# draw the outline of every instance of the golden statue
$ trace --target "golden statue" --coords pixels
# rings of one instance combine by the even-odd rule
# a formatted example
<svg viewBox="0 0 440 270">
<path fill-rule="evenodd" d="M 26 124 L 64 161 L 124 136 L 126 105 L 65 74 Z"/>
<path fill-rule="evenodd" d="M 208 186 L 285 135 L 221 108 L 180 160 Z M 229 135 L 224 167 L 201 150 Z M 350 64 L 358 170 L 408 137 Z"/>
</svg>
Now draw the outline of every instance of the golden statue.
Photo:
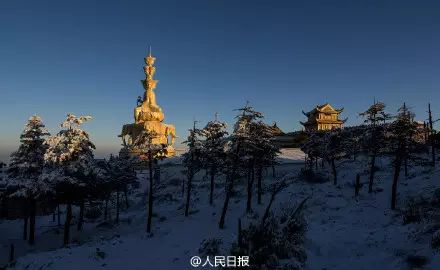
<svg viewBox="0 0 440 270">
<path fill-rule="evenodd" d="M 144 58 L 146 66 L 144 66 L 144 72 L 146 76 L 145 80 L 141 80 L 145 92 L 144 93 L 143 98 L 138 97 L 138 103 L 134 111 L 135 124 L 127 124 L 123 126 L 120 137 L 122 137 L 123 144 L 125 149 L 130 148 L 129 147 L 137 136 L 143 131 L 147 131 L 156 134 L 152 141 L 152 144 L 159 144 L 167 146 L 166 152 L 168 157 L 170 156 L 174 156 L 175 152 L 173 145 L 176 137 L 175 130 L 175 126 L 163 123 L 164 117 L 162 110 L 156 102 L 156 98 L 154 90 L 158 82 L 157 80 L 154 80 L 155 69 L 154 64 L 156 58 L 151 55 L 151 48 L 148 56 Z"/>
</svg>

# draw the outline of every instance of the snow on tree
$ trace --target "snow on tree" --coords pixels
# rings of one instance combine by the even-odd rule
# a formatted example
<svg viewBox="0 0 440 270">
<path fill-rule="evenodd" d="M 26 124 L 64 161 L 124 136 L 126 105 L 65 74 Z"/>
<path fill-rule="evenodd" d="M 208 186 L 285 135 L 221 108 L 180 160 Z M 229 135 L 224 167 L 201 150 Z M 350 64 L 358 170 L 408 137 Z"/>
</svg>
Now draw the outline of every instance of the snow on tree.
<svg viewBox="0 0 440 270">
<path fill-rule="evenodd" d="M 81 129 L 82 124 L 92 119 L 90 116 L 82 116 L 78 117 L 72 114 L 68 114 L 66 119 L 61 125 L 61 129 L 57 135 L 49 137 L 47 141 L 49 145 L 44 157 L 49 169 L 46 174 L 46 178 L 54 186 L 59 199 L 67 205 L 66 221 L 64 227 L 64 245 L 68 245 L 70 240 L 70 226 L 72 218 L 72 203 L 80 203 L 80 208 L 83 212 L 84 199 L 88 188 L 92 183 L 94 170 L 94 159 L 93 150 L 95 146 L 90 140 L 88 133 Z"/>
<path fill-rule="evenodd" d="M 125 207 L 129 208 L 128 195 L 128 189 L 129 185 L 135 183 L 137 178 L 134 165 L 138 162 L 135 158 L 130 156 L 116 156 L 110 155 L 109 160 L 96 160 L 91 176 L 93 179 L 90 184 L 87 194 L 90 200 L 98 200 L 104 204 L 104 219 L 107 220 L 108 214 L 108 203 L 112 198 L 113 194 L 116 193 L 116 211 L 115 222 L 119 224 L 119 217 L 121 206 L 121 195 L 123 195 L 125 199 Z"/>
<path fill-rule="evenodd" d="M 44 154 L 47 148 L 45 142 L 46 136 L 50 135 L 48 132 L 39 116 L 33 115 L 35 116 L 30 117 L 20 138 L 20 145 L 17 151 L 11 154 L 11 159 L 8 170 L 9 183 L 8 184 L 9 187 L 16 187 L 17 189 L 13 195 L 24 197 L 28 197 L 27 193 L 30 192 L 32 193 L 32 189 L 37 181 L 36 180 L 42 173 L 44 162 Z"/>
<path fill-rule="evenodd" d="M 111 155 L 109 160 L 96 160 L 91 176 L 93 180 L 89 183 L 88 195 L 91 202 L 95 200 L 104 204 L 104 220 L 107 220 L 108 214 L 108 203 L 111 198 L 111 196 L 115 189 L 115 182 L 113 179 L 111 171 L 110 160 L 114 157 Z"/>
<path fill-rule="evenodd" d="M 334 185 L 337 185 L 337 170 L 336 161 L 342 159 L 346 156 L 346 147 L 345 143 L 347 138 L 347 133 L 345 133 L 341 130 L 333 130 L 326 133 L 324 139 L 326 143 L 324 152 L 325 154 L 325 159 L 331 167 L 332 172 L 333 176 L 333 181 Z"/>
<path fill-rule="evenodd" d="M 226 130 L 227 126 L 226 123 L 218 121 L 217 118 L 213 121 L 208 122 L 206 126 L 201 130 L 201 134 L 203 135 L 204 139 L 202 142 L 202 153 L 203 167 L 208 171 L 210 178 L 210 189 L 209 202 L 212 206 L 213 201 L 215 182 L 215 176 L 220 173 L 224 165 L 225 154 L 224 149 L 226 139 L 225 137 L 228 133 Z"/>
<path fill-rule="evenodd" d="M 375 102 L 366 111 L 360 114 L 360 116 L 364 117 L 364 123 L 367 124 L 367 128 L 363 138 L 362 144 L 364 148 L 368 154 L 370 158 L 369 189 L 370 194 L 373 190 L 374 175 L 376 170 L 376 158 L 382 154 L 384 148 L 386 137 L 385 135 L 386 131 L 386 127 L 385 123 L 391 119 L 391 115 L 385 112 L 385 104 L 381 102 Z"/>
<path fill-rule="evenodd" d="M 262 188 L 263 169 L 264 167 L 273 166 L 276 162 L 276 157 L 279 153 L 279 148 L 272 140 L 274 135 L 272 130 L 270 126 L 265 123 L 261 121 L 253 122 L 250 125 L 251 140 L 253 141 L 252 147 L 253 165 L 255 166 L 257 178 L 257 188 L 258 194 L 257 201 L 260 205 L 262 201 L 263 186 Z M 248 195 L 248 207 L 250 210 L 250 203 L 251 199 Z M 252 179 L 254 174 L 252 171 Z M 254 181 L 251 179 L 251 183 Z"/>
<path fill-rule="evenodd" d="M 241 145 L 238 153 L 239 157 L 238 162 L 239 167 L 246 176 L 247 181 L 247 191 L 246 212 L 251 212 L 252 208 L 251 204 L 252 200 L 253 186 L 255 177 L 255 173 L 254 169 L 256 164 L 256 159 L 261 145 L 257 145 L 258 140 L 261 144 L 261 140 L 258 136 L 258 133 L 261 133 L 263 123 L 259 121 L 263 118 L 263 114 L 254 110 L 252 107 L 247 105 L 239 110 L 241 114 L 237 116 L 237 121 L 234 127 L 234 134 Z"/>
<path fill-rule="evenodd" d="M 330 166 L 332 172 L 334 185 L 337 185 L 337 167 L 336 161 L 347 158 L 351 153 L 350 148 L 351 150 L 352 145 L 356 140 L 352 139 L 359 133 L 358 128 L 354 127 L 352 128 L 336 129 L 329 131 L 317 131 L 309 134 L 309 139 L 302 145 L 301 149 L 307 154 L 308 160 L 307 164 L 309 173 L 313 173 L 313 164 L 317 164 L 317 160 L 320 159 L 325 160 Z"/>
<path fill-rule="evenodd" d="M 391 209 L 396 209 L 397 197 L 397 186 L 402 164 L 405 168 L 405 174 L 407 174 L 407 170 L 408 162 L 419 160 L 419 158 L 416 154 L 416 152 L 420 151 L 420 145 L 415 138 L 417 133 L 417 124 L 414 120 L 414 113 L 409 110 L 405 103 L 399 109 L 396 118 L 390 125 L 388 139 L 389 144 L 388 145 L 390 152 L 394 158 L 393 163 L 394 170 L 392 186 L 391 203 Z"/>
<path fill-rule="evenodd" d="M 108 185 L 110 194 L 114 191 L 116 191 L 116 223 L 119 223 L 120 203 L 120 193 L 123 192 L 125 199 L 125 204 L 127 209 L 129 207 L 128 198 L 127 191 L 128 193 L 128 186 L 136 181 L 136 174 L 134 166 L 135 160 L 133 157 L 127 156 L 116 156 L 111 155 L 107 163 L 107 169 L 109 181 L 105 183 Z M 108 200 L 108 196 L 106 199 Z"/>
<path fill-rule="evenodd" d="M 185 208 L 185 214 L 186 218 L 189 214 L 189 211 L 191 199 L 190 199 L 192 187 L 192 181 L 196 173 L 201 170 L 203 162 L 202 159 L 202 149 L 203 145 L 200 139 L 201 131 L 195 127 L 196 122 L 195 120 L 193 128 L 189 130 L 189 135 L 187 139 L 184 143 L 188 145 L 188 151 L 183 154 L 183 165 L 186 169 L 187 183 L 187 190 Z"/>
<path fill-rule="evenodd" d="M 353 157 L 353 161 L 357 161 L 357 156 L 362 153 L 363 149 L 363 145 L 362 143 L 366 129 L 365 125 L 360 125 L 358 126 L 346 127 L 343 129 L 345 134 L 346 133 L 350 133 L 346 135 L 346 139 L 345 143 L 346 151 L 346 158 L 348 159 L 352 157 Z"/>
<path fill-rule="evenodd" d="M 386 105 L 383 102 L 375 101 L 366 111 L 359 114 L 361 116 L 365 118 L 364 121 L 367 124 L 373 125 L 373 126 L 386 123 L 387 121 L 391 119 L 391 115 L 385 112 Z"/>
<path fill-rule="evenodd" d="M 19 197 L 25 201 L 24 208 L 25 227 L 23 232 L 27 231 L 27 220 L 29 216 L 29 243 L 34 245 L 35 235 L 35 223 L 37 200 L 42 199 L 51 188 L 41 179 L 44 163 L 44 155 L 47 148 L 45 141 L 46 137 L 50 135 L 39 116 L 35 115 L 30 117 L 20 137 L 20 145 L 17 151 L 11 154 L 11 161 L 8 170 L 8 175 L 7 190 L 10 197 Z M 27 208 L 30 210 L 28 213 Z"/>
<path fill-rule="evenodd" d="M 233 243 L 230 253 L 236 256 L 248 256 L 253 259 L 249 269 L 304 269 L 307 258 L 305 247 L 305 236 L 307 229 L 307 224 L 305 219 L 303 213 L 308 197 L 303 200 L 294 208 L 288 207 L 284 208 L 281 214 L 275 214 L 271 209 L 277 195 L 289 185 L 289 181 L 286 178 L 271 184 L 271 196 L 263 216 L 258 220 L 252 220 L 246 229 L 239 228 L 237 243 Z"/>
<path fill-rule="evenodd" d="M 307 140 L 301 145 L 300 149 L 307 155 L 306 164 L 307 169 L 312 173 L 313 173 L 313 165 L 315 164 L 317 170 L 318 159 L 320 159 L 324 158 L 325 144 L 324 140 L 325 132 L 323 131 L 316 131 L 314 132 L 310 132 L 309 131 Z"/>
<path fill-rule="evenodd" d="M 163 144 L 153 144 L 152 141 L 158 135 L 154 132 L 149 132 L 143 129 L 140 134 L 136 138 L 130 146 L 130 150 L 140 154 L 141 158 L 142 159 L 147 161 L 149 170 L 149 181 L 148 204 L 147 231 L 149 233 L 151 232 L 151 228 L 153 212 L 154 191 L 153 166 L 156 160 L 166 156 L 167 145 Z"/>
<path fill-rule="evenodd" d="M 230 198 L 232 194 L 235 180 L 240 177 L 239 169 L 248 166 L 251 162 L 250 146 L 253 144 L 250 134 L 250 123 L 254 122 L 256 119 L 260 119 L 264 116 L 259 112 L 257 112 L 252 108 L 247 103 L 245 107 L 238 109 L 239 113 L 236 117 L 237 120 L 235 124 L 233 133 L 229 138 L 229 140 L 226 146 L 226 151 L 225 166 L 224 168 L 226 176 L 225 195 L 225 199 L 219 223 L 219 228 L 223 230 Z M 251 180 L 248 176 L 248 192 L 251 185 Z"/>
</svg>

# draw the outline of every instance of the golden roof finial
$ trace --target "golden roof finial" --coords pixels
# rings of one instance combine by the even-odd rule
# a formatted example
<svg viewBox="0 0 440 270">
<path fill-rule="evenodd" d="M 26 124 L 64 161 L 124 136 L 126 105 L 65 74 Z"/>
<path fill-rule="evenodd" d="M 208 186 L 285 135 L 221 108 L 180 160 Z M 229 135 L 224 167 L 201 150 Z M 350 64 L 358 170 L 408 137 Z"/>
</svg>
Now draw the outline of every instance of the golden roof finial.
<svg viewBox="0 0 440 270">
<path fill-rule="evenodd" d="M 151 45 L 149 47 L 149 51 L 148 56 L 143 59 L 145 59 L 145 63 L 149 66 L 153 66 L 156 58 L 152 56 L 152 52 Z"/>
</svg>

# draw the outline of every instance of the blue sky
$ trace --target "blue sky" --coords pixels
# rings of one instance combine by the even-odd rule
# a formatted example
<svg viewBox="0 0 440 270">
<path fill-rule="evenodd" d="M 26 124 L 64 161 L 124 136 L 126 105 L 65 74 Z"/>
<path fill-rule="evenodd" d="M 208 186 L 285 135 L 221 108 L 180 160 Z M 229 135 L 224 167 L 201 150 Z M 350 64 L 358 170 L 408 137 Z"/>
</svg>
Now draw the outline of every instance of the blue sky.
<svg viewBox="0 0 440 270">
<path fill-rule="evenodd" d="M 159 105 L 164 109 L 167 123 L 175 124 L 181 141 L 185 138 L 194 118 L 203 123 L 213 118 L 215 112 L 220 112 L 220 118 L 232 125 L 235 109 L 250 101 L 253 106 L 264 113 L 268 122 L 276 121 L 284 131 L 301 129 L 299 121 L 304 119 L 301 110 L 311 109 L 317 104 L 328 102 L 345 109 L 343 116 L 348 118 L 348 124 L 356 124 L 362 120 L 356 115 L 365 109 L 375 98 L 386 103 L 390 112 L 395 112 L 400 104 L 405 101 L 412 107 L 419 119 L 424 119 L 428 101 L 432 103 L 434 111 L 440 116 L 440 15 L 440 4 L 433 1 L 248 1 L 241 0 L 159 1 L 30 1 L 0 1 L 0 160 L 5 159 L 18 143 L 18 137 L 28 117 L 39 113 L 53 134 L 67 112 L 92 115 L 95 119 L 85 126 L 98 148 L 97 156 L 119 151 L 120 143 L 118 135 L 124 123 L 131 123 L 136 98 L 143 91 L 139 81 L 143 78 L 143 59 L 150 44 L 156 57 L 156 78 L 159 82 L 156 92 Z"/>
</svg>

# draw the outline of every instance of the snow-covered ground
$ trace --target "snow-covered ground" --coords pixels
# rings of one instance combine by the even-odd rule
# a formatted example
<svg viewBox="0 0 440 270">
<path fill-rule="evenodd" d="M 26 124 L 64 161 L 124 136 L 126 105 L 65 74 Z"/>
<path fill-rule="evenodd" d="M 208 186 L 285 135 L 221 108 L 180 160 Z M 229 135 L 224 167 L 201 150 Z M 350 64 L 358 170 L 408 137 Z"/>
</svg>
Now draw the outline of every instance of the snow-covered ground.
<svg viewBox="0 0 440 270">
<path fill-rule="evenodd" d="M 279 163 L 300 163 L 304 162 L 305 154 L 298 148 L 284 148 L 279 151 L 281 152 L 278 157 L 277 160 Z"/>
<path fill-rule="evenodd" d="M 280 153 L 277 158 L 277 162 L 282 164 L 289 163 L 300 163 L 304 162 L 305 155 L 303 151 L 302 151 L 298 148 L 282 148 L 281 150 L 280 148 Z M 169 164 L 181 164 L 182 160 L 182 156 L 180 155 L 185 151 L 180 149 L 179 154 L 179 155 L 160 161 L 161 166 L 162 165 Z"/>
<path fill-rule="evenodd" d="M 197 255 L 201 241 L 210 238 L 221 238 L 225 247 L 237 239 L 237 219 L 242 218 L 244 228 L 250 217 L 263 212 L 268 201 L 268 193 L 263 199 L 263 205 L 253 204 L 255 214 L 245 215 L 245 191 L 242 187 L 232 200 L 226 219 L 226 229 L 218 230 L 218 222 L 224 196 L 223 180 L 218 180 L 214 207 L 208 204 L 208 185 L 203 173 L 199 174 L 195 183 L 191 215 L 185 219 L 184 214 L 181 181 L 183 175 L 177 161 L 162 165 L 162 184 L 155 205 L 152 235 L 146 235 L 146 204 L 143 200 L 142 192 L 146 187 L 146 174 L 139 175 L 142 185 L 139 192 L 131 194 L 131 207 L 121 212 L 121 224 L 112 226 L 102 224 L 102 220 L 87 223 L 84 232 L 78 234 L 73 226 L 75 244 L 68 248 L 61 248 L 62 234 L 57 234 L 56 223 L 52 222 L 52 216 L 38 218 L 37 245 L 32 249 L 27 247 L 22 240 L 9 240 L 21 236 L 22 221 L 0 221 L 0 240 L 4 248 L 0 249 L 2 264 L 7 257 L 7 241 L 15 241 L 19 257 L 14 269 L 149 269 L 168 270 L 195 269 L 188 264 L 191 257 Z M 427 231 L 427 221 L 403 225 L 401 213 L 390 209 L 391 168 L 386 160 L 380 160 L 381 169 L 377 173 L 374 193 L 367 193 L 365 164 L 360 161 L 342 163 L 339 168 L 339 182 L 336 187 L 330 182 L 312 184 L 296 180 L 276 198 L 274 208 L 275 212 L 289 205 L 294 205 L 310 195 L 305 212 L 308 228 L 306 237 L 307 263 L 306 269 L 321 270 L 385 269 L 389 270 L 410 269 L 406 260 L 408 255 L 424 255 L 430 260 L 424 269 L 440 269 L 440 256 L 430 248 L 432 233 Z M 412 169 L 408 178 L 401 177 L 398 188 L 398 207 L 403 207 L 408 197 L 419 195 L 429 199 L 435 189 L 440 187 L 440 170 Z M 303 164 L 290 162 L 278 165 L 276 169 L 276 179 L 283 177 L 294 179 Z M 359 197 L 355 198 L 353 184 L 356 173 L 360 173 L 363 185 Z M 272 176 L 272 171 L 267 171 L 263 182 L 267 185 L 275 180 Z"/>
</svg>

